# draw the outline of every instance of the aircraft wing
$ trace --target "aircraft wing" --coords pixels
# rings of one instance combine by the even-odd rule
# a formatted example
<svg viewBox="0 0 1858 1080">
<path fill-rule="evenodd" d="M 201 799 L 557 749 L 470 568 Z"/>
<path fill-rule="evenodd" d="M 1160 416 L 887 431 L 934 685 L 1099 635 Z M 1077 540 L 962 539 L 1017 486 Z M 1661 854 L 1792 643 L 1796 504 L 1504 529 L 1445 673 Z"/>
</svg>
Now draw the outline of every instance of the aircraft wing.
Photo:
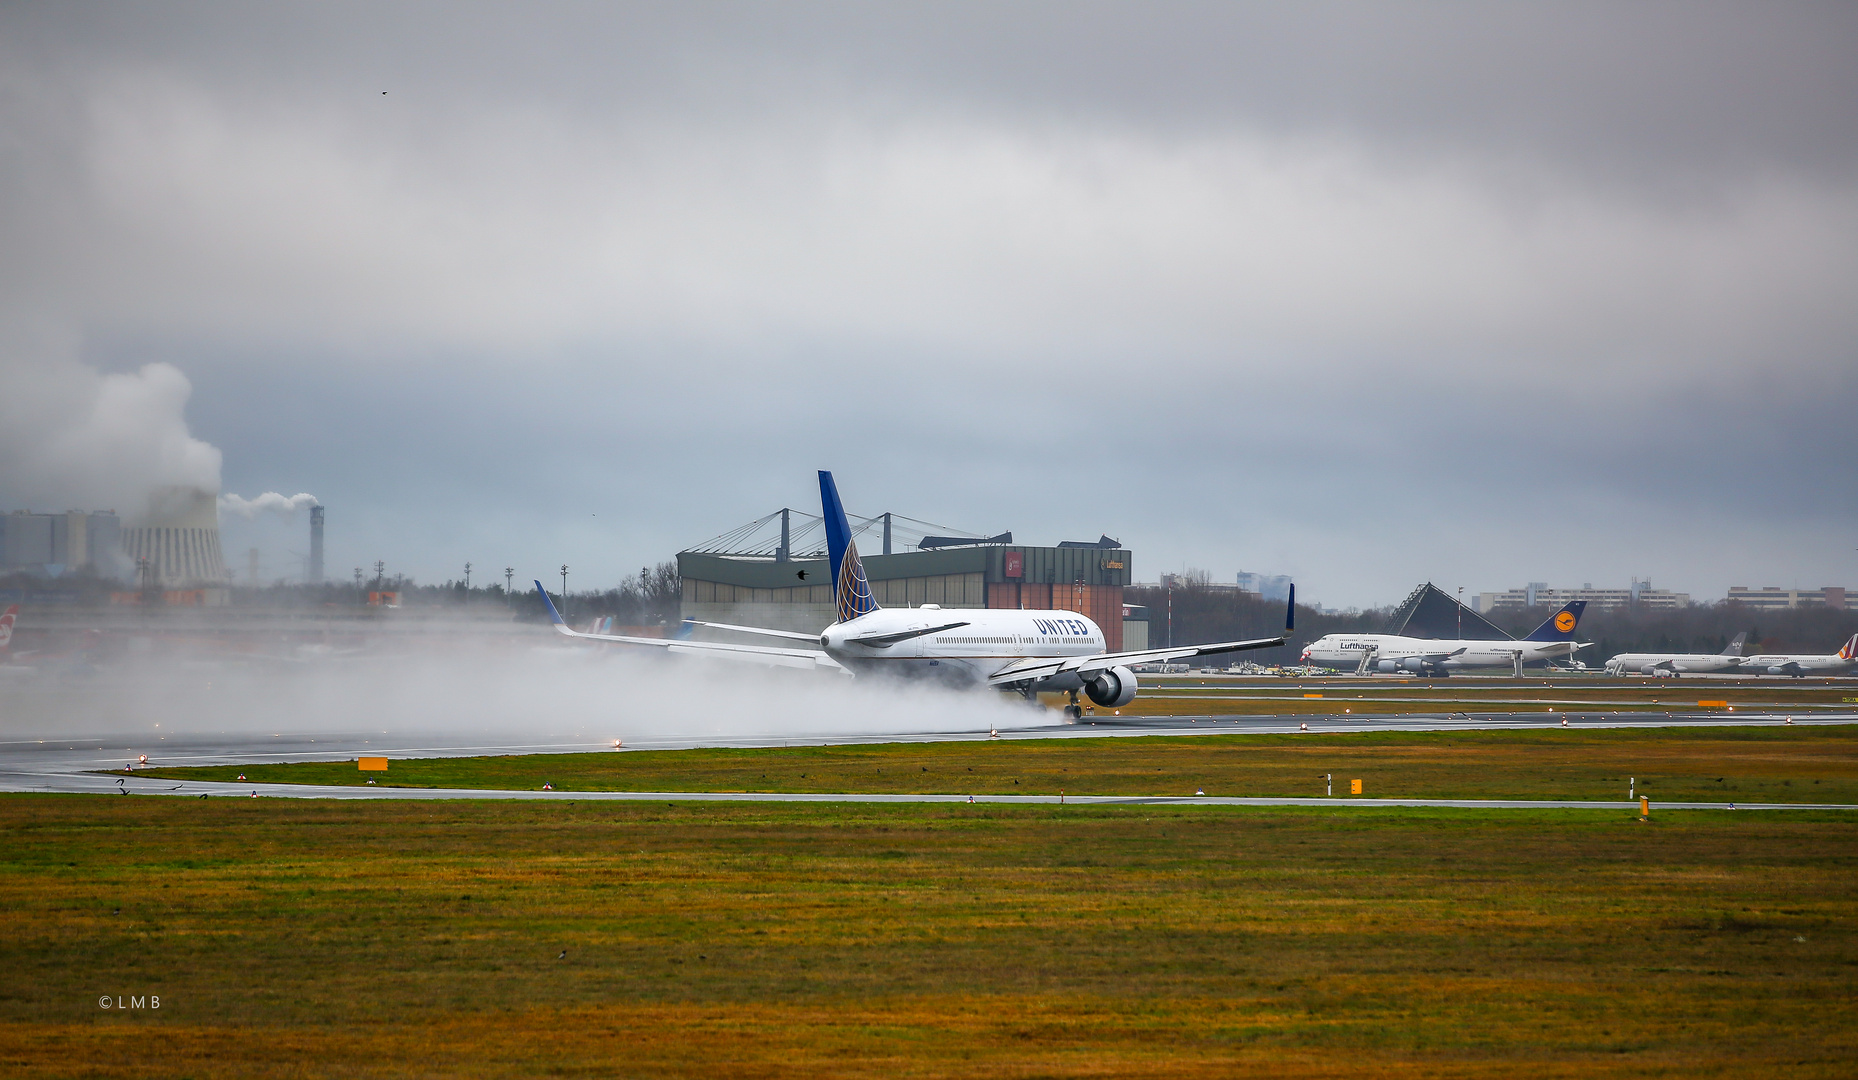
<svg viewBox="0 0 1858 1080">
<path fill-rule="evenodd" d="M 1029 658 L 1011 665 L 990 677 L 989 684 L 997 686 L 1041 680 L 1069 672 L 1076 672 L 1086 675 L 1111 667 L 1149 663 L 1236 651 L 1281 646 L 1287 642 L 1283 637 L 1117 653 L 1105 653 L 1088 656 L 1057 658 Z"/>
<path fill-rule="evenodd" d="M 570 638 L 628 646 L 656 648 L 675 655 L 688 655 L 755 664 L 759 666 L 832 670 L 850 676 L 848 671 L 823 651 L 709 642 L 697 642 L 674 638 L 651 638 L 577 632 L 567 626 L 540 583 L 536 581 L 536 589 L 543 599 L 556 632 Z"/>
<path fill-rule="evenodd" d="M 1087 679 L 1102 670 L 1117 666 L 1140 664 L 1285 645 L 1286 637 L 1278 637 L 1115 653 L 1105 653 L 1079 657 L 1027 658 L 1010 665 L 989 677 L 989 685 L 1003 686 L 1043 680 L 1064 673 L 1075 672 Z M 1291 585 L 1286 604 L 1286 634 L 1294 629 L 1295 588 Z"/>
</svg>

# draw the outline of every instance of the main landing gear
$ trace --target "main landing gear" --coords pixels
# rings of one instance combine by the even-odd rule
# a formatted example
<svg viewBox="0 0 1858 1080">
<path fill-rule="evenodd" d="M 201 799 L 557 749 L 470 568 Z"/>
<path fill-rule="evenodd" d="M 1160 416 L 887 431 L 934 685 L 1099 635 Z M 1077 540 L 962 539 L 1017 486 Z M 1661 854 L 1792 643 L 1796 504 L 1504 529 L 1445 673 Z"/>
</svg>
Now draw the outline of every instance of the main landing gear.
<svg viewBox="0 0 1858 1080">
<path fill-rule="evenodd" d="M 1075 689 L 1069 692 L 1069 704 L 1064 706 L 1063 713 L 1066 723 L 1075 724 L 1083 718 L 1084 711 L 1078 699 L 1078 693 Z"/>
</svg>

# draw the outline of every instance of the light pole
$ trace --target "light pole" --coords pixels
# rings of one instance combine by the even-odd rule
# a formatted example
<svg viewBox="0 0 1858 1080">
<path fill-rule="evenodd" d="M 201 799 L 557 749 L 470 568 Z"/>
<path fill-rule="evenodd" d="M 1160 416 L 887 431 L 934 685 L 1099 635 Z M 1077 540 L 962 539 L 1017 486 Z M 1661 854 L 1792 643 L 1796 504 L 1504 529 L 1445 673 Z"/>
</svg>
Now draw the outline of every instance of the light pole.
<svg viewBox="0 0 1858 1080">
<path fill-rule="evenodd" d="M 1463 585 L 1457 588 L 1458 599 L 1457 620 L 1458 630 L 1457 635 L 1458 639 L 1462 640 L 1462 614 L 1463 608 L 1462 601 Z"/>
<path fill-rule="evenodd" d="M 569 568 L 567 564 L 563 564 L 560 571 L 563 583 L 562 594 L 562 606 L 566 609 L 568 596 L 567 587 L 567 581 Z"/>
<path fill-rule="evenodd" d="M 510 606 L 511 602 L 511 591 L 513 575 L 513 567 L 506 567 L 505 573 L 506 579 L 506 607 Z"/>
<path fill-rule="evenodd" d="M 470 587 L 470 578 L 472 566 L 471 562 L 467 561 L 464 565 L 464 581 L 465 589 L 468 595 Z"/>
</svg>

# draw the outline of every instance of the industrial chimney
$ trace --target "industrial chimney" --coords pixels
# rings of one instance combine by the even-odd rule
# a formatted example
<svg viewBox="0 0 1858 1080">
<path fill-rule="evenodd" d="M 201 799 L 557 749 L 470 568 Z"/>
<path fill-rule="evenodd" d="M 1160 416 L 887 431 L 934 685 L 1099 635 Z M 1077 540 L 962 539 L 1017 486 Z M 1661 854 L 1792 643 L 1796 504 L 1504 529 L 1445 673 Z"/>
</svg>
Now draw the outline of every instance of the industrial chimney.
<svg viewBox="0 0 1858 1080">
<path fill-rule="evenodd" d="M 309 583 L 319 585 L 324 582 L 324 507 L 320 505 L 310 507 L 310 555 L 308 579 Z"/>
</svg>

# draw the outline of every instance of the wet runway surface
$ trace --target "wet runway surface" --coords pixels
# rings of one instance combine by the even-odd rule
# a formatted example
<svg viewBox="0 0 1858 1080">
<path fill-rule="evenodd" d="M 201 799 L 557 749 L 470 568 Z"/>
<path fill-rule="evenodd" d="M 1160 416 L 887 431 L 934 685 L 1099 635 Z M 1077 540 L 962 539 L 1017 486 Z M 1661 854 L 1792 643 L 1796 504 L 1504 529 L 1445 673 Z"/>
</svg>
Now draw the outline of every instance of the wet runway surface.
<svg viewBox="0 0 1858 1080">
<path fill-rule="evenodd" d="M 966 794 L 893 795 L 530 791 L 217 783 L 165 780 L 122 773 L 145 754 L 151 767 L 350 760 L 364 754 L 400 759 L 615 751 L 611 741 L 590 741 L 583 735 L 505 742 L 466 739 L 400 738 L 379 733 L 334 734 L 171 738 L 151 741 L 120 737 L 0 742 L 0 791 L 18 792 L 167 795 L 181 797 L 272 797 L 363 799 L 500 799 L 946 803 L 970 801 Z M 766 747 L 873 743 L 1199 735 L 1243 733 L 1331 733 L 1776 725 L 1817 726 L 1858 724 L 1858 711 L 1809 717 L 1780 712 L 1686 714 L 1634 711 L 1506 714 L 1459 713 L 1378 717 L 1238 716 L 1100 718 L 1063 726 L 1045 724 L 997 732 L 952 731 L 938 734 L 704 739 L 672 735 L 650 740 L 628 740 L 623 751 L 680 749 L 709 746 Z M 1636 802 L 1331 798 L 1125 797 L 1068 796 L 1063 802 L 1078 805 L 1233 805 L 1636 809 Z M 976 803 L 1058 803 L 1058 796 L 974 796 Z M 1740 809 L 1858 809 L 1835 804 L 1739 804 Z M 1658 803 L 1664 808 L 1721 809 L 1729 803 Z"/>
</svg>

